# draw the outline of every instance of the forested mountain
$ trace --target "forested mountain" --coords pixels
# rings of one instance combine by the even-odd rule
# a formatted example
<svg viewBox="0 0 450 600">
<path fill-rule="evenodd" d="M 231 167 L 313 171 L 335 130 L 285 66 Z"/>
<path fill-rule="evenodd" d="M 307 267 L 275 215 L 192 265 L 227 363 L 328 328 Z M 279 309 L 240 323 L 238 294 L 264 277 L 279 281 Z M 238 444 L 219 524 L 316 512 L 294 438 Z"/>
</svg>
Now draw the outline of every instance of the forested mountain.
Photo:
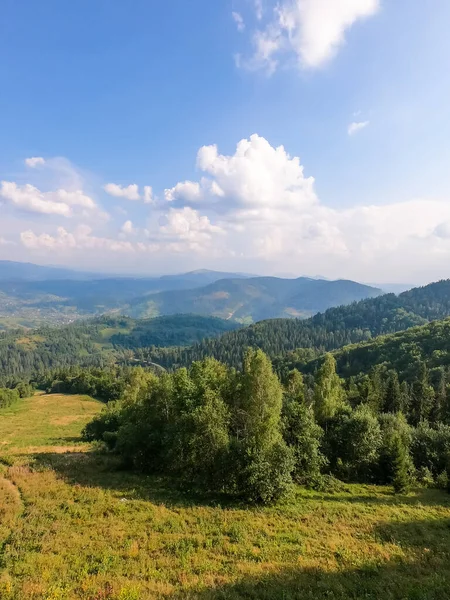
<svg viewBox="0 0 450 600">
<path fill-rule="evenodd" d="M 235 320 L 244 323 L 280 316 L 305 317 L 324 309 L 382 293 L 378 289 L 348 281 L 319 281 L 306 278 L 294 279 L 284 279 L 267 277 L 249 277 L 245 275 L 202 270 L 183 274 L 151 278 L 108 278 L 81 280 L 56 277 L 51 280 L 41 280 L 40 276 L 33 280 L 10 275 L 10 279 L 2 279 L 0 270 L 0 327 L 23 325 L 27 327 L 71 322 L 77 318 L 105 314 L 123 314 L 137 318 L 144 318 L 171 314 L 189 313 Z"/>
<path fill-rule="evenodd" d="M 215 316 L 247 323 L 269 318 L 284 317 L 295 317 L 304 318 L 330 307 L 349 303 L 365 298 L 380 295 L 381 290 L 350 281 L 340 280 L 335 281 L 319 280 L 302 277 L 297 279 L 285 279 L 273 277 L 257 277 L 242 279 L 222 279 L 202 288 L 182 291 L 167 291 L 131 301 L 128 313 L 135 317 L 152 316 L 163 314 L 175 314 L 183 312 Z"/>
<path fill-rule="evenodd" d="M 147 320 L 134 320 L 123 317 L 103 317 L 87 321 L 79 321 L 70 325 L 53 328 L 47 327 L 29 332 L 13 331 L 0 334 L 0 383 L 6 383 L 24 378 L 56 368 L 75 365 L 86 366 L 102 366 L 119 362 L 135 363 L 132 350 L 144 346 L 180 346 L 192 344 L 206 337 L 212 337 L 236 328 L 239 324 L 210 317 L 205 317 L 194 315 L 175 315 Z"/>
<path fill-rule="evenodd" d="M 401 380 L 413 381 L 420 369 L 419 365 L 424 363 L 429 371 L 441 367 L 448 368 L 450 364 L 450 318 L 439 321 L 435 321 L 421 327 L 414 327 L 404 331 L 384 336 L 380 336 L 370 341 L 344 347 L 332 353 L 336 359 L 338 373 L 344 377 L 356 376 L 369 373 L 374 367 L 381 366 L 386 370 L 396 370 Z M 308 371 L 314 371 L 320 360 L 309 362 L 306 366 Z"/>
<path fill-rule="evenodd" d="M 399 295 L 387 294 L 348 305 L 330 309 L 303 321 L 294 319 L 279 319 L 263 321 L 237 331 L 228 333 L 216 339 L 206 340 L 190 348 L 157 350 L 149 354 L 149 358 L 167 367 L 175 365 L 189 365 L 192 361 L 211 356 L 234 366 L 239 365 L 246 347 L 251 346 L 261 348 L 273 358 L 301 348 L 310 349 L 306 356 L 311 359 L 311 351 L 317 355 L 346 345 L 369 340 L 375 336 L 402 331 L 410 327 L 425 324 L 431 320 L 444 318 L 450 315 L 450 280 L 444 280 L 439 282 L 405 292 Z"/>
</svg>

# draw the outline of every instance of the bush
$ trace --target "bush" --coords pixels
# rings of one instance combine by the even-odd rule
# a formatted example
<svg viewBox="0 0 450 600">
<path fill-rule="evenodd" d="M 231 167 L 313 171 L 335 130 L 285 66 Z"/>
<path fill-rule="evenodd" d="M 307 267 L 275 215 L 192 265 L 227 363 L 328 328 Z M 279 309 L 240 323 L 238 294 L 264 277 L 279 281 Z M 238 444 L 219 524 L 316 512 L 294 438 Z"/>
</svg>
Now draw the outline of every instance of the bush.
<svg viewBox="0 0 450 600">
<path fill-rule="evenodd" d="M 246 456 L 244 462 L 240 456 L 237 460 L 233 460 L 234 479 L 237 484 L 234 490 L 245 502 L 256 503 L 272 503 L 287 494 L 292 485 L 291 473 L 294 467 L 294 459 L 292 450 L 281 441 L 266 451 L 255 451 Z"/>
<path fill-rule="evenodd" d="M 425 487 L 430 488 L 434 487 L 435 483 L 433 476 L 430 470 L 426 467 L 422 467 L 417 470 L 416 475 L 417 482 L 421 485 Z"/>
<path fill-rule="evenodd" d="M 105 441 L 110 448 L 114 448 L 118 432 L 122 419 L 122 406 L 120 402 L 111 402 L 104 408 L 102 412 L 86 425 L 82 432 L 82 435 L 85 440 L 90 442 L 95 441 Z"/>
</svg>

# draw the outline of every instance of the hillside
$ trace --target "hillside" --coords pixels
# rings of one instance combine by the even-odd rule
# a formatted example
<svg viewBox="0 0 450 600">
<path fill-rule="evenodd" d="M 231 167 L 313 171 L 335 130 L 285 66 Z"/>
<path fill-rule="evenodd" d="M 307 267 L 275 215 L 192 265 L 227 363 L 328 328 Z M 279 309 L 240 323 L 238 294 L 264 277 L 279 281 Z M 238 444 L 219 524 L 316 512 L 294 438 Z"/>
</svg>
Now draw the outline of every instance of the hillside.
<svg viewBox="0 0 450 600">
<path fill-rule="evenodd" d="M 17 406 L 0 411 L 0 483 L 2 570 L 0 581 L 0 595 L 9 600 L 37 599 L 92 600 L 239 600 L 250 598 L 266 600 L 312 598 L 318 600 L 434 598 L 447 598 L 450 581 L 450 564 L 448 550 L 450 543 L 450 509 L 448 495 L 439 490 L 419 488 L 407 495 L 394 496 L 388 487 L 348 484 L 333 493 L 316 492 L 297 487 L 290 499 L 271 507 L 250 507 L 200 498 L 179 491 L 167 481 L 122 470 L 113 455 L 94 452 L 79 436 L 83 427 L 101 408 L 101 404 L 85 396 L 49 395 L 22 400 Z"/>
<path fill-rule="evenodd" d="M 336 359 L 339 374 L 344 377 L 355 376 L 361 374 L 368 374 L 376 365 L 381 365 L 388 370 L 393 369 L 397 371 L 401 380 L 412 380 L 416 377 L 419 363 L 425 363 L 430 370 L 440 367 L 448 368 L 450 364 L 450 318 L 440 321 L 435 321 L 423 326 L 410 328 L 406 331 L 379 337 L 367 342 L 343 347 L 333 353 Z M 305 366 L 311 372 L 320 361 L 314 361 Z"/>
<path fill-rule="evenodd" d="M 151 295 L 143 299 L 133 299 L 127 312 L 133 317 L 152 316 L 184 312 L 207 315 L 249 323 L 269 318 L 288 317 L 304 318 L 333 306 L 348 304 L 361 299 L 381 295 L 381 290 L 350 281 L 341 280 L 335 281 L 318 280 L 306 278 L 286 279 L 271 277 L 257 277 L 242 279 L 222 279 L 204 287 L 191 290 L 167 291 Z"/>
<path fill-rule="evenodd" d="M 208 337 L 213 337 L 236 328 L 238 324 L 211 317 L 203 317 L 195 315 L 176 315 L 148 320 L 134 320 L 127 318 L 102 317 L 88 321 L 81 321 L 56 328 L 43 328 L 24 333 L 18 330 L 0 334 L 0 382 L 8 382 L 50 369 L 74 365 L 89 366 L 101 366 L 130 359 L 130 352 L 126 349 L 135 349 L 144 346 L 187 346 Z"/>
<path fill-rule="evenodd" d="M 346 345 L 369 340 L 376 336 L 400 331 L 438 319 L 450 316 L 450 280 L 445 280 L 426 286 L 410 290 L 399 295 L 387 294 L 348 305 L 330 309 L 303 321 L 292 319 L 279 319 L 260 322 L 243 329 L 225 334 L 218 339 L 206 340 L 190 348 L 161 350 L 150 353 L 149 358 L 167 367 L 174 365 L 189 365 L 192 361 L 211 356 L 234 366 L 240 365 L 245 347 L 252 346 L 261 348 L 273 358 L 301 348 L 307 348 L 318 354 L 339 348 Z"/>
</svg>

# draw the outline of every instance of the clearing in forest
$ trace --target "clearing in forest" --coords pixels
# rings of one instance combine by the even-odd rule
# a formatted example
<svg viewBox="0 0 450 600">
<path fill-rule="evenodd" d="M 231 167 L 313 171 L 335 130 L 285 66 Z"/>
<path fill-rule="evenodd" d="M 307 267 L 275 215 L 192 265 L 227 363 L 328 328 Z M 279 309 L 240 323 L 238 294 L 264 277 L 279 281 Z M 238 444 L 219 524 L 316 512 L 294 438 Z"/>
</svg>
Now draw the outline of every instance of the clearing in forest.
<svg viewBox="0 0 450 600">
<path fill-rule="evenodd" d="M 89 397 L 41 394 L 0 412 L 0 598 L 10 600 L 141 600 L 153 599 L 238 600 L 323 600 L 327 599 L 440 600 L 450 599 L 450 501 L 444 491 L 418 489 L 406 496 L 394 496 L 389 488 L 351 485 L 334 494 L 313 492 L 298 488 L 289 500 L 263 509 L 227 504 L 221 499 L 210 500 L 184 495 L 166 481 L 122 471 L 116 459 L 82 442 L 80 432 L 102 405 Z"/>
</svg>

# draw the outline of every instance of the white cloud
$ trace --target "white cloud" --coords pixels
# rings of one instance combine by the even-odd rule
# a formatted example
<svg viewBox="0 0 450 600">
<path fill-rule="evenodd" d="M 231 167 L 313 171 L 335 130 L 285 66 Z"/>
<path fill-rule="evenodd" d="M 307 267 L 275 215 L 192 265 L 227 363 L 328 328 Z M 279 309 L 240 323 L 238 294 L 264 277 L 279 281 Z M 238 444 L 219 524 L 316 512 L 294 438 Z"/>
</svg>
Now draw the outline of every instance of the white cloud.
<svg viewBox="0 0 450 600">
<path fill-rule="evenodd" d="M 341 275 L 357 278 L 378 277 L 385 280 L 391 276 L 386 272 L 390 265 L 401 272 L 409 268 L 429 265 L 439 256 L 450 258 L 450 203 L 422 199 L 376 206 L 359 206 L 343 209 L 330 208 L 319 201 L 314 188 L 314 178 L 305 176 L 299 157 L 290 156 L 282 146 L 274 148 L 262 137 L 255 135 L 239 142 L 233 155 L 229 156 L 220 154 L 217 146 L 205 146 L 198 151 L 197 164 L 203 175 L 198 182 L 182 182 L 166 192 L 166 199 L 176 206 L 168 216 L 168 223 L 162 230 L 185 240 L 193 233 L 200 209 L 204 214 L 205 231 L 212 240 L 215 256 L 227 257 L 232 262 L 237 256 L 251 264 L 265 262 L 268 270 L 277 270 L 287 263 L 294 264 L 298 272 L 320 271 L 331 277 Z"/>
<path fill-rule="evenodd" d="M 131 220 L 126 220 L 128 221 L 125 221 L 121 228 L 121 232 L 126 235 L 133 235 L 135 232 L 135 228 L 134 230 L 133 224 Z"/>
<path fill-rule="evenodd" d="M 29 168 L 34 168 L 41 165 L 41 166 L 45 164 L 45 159 L 42 157 L 29 157 L 31 158 L 26 158 L 24 162 L 25 162 L 26 166 L 31 167 Z"/>
<path fill-rule="evenodd" d="M 126 187 L 117 184 L 111 183 L 107 183 L 104 187 L 105 192 L 110 195 L 114 197 L 125 198 L 131 201 L 135 201 L 140 199 L 139 190 L 138 186 L 135 184 L 131 184 Z"/>
<path fill-rule="evenodd" d="M 273 17 L 263 30 L 258 30 L 253 38 L 254 52 L 252 58 L 246 61 L 239 61 L 249 69 L 264 68 L 271 72 L 277 67 L 279 55 L 294 55 L 301 68 L 318 68 L 333 58 L 345 41 L 345 34 L 356 22 L 375 15 L 380 7 L 380 0 L 282 0 L 273 7 Z M 262 17 L 260 2 L 257 2 L 255 8 L 257 19 Z"/>
<path fill-rule="evenodd" d="M 0 246 L 7 246 L 14 245 L 16 244 L 12 241 L 6 239 L 2 237 L 0 237 Z"/>
<path fill-rule="evenodd" d="M 71 207 L 67 204 L 51 198 L 32 185 L 28 184 L 20 186 L 13 182 L 2 181 L 0 189 L 0 197 L 5 200 L 21 209 L 31 212 L 46 214 L 54 214 L 69 217 L 72 215 Z"/>
<path fill-rule="evenodd" d="M 254 4 L 256 17 L 259 21 L 260 20 L 263 18 L 263 4 L 262 0 L 254 0 Z"/>
<path fill-rule="evenodd" d="M 15 206 L 20 209 L 30 212 L 51 215 L 58 215 L 66 217 L 70 217 L 74 215 L 73 207 L 77 207 L 92 211 L 97 210 L 97 206 L 93 199 L 86 195 L 81 190 L 69 191 L 63 189 L 59 189 L 55 191 L 45 192 L 40 191 L 37 187 L 27 184 L 20 186 L 14 182 L 2 181 L 0 185 L 0 198 Z"/>
<path fill-rule="evenodd" d="M 43 233 L 39 235 L 30 230 L 22 232 L 20 236 L 21 242 L 27 249 L 49 251 L 58 250 L 62 251 L 79 250 L 101 250 L 117 252 L 134 252 L 134 247 L 130 242 L 102 237 L 98 237 L 92 234 L 92 229 L 88 226 L 82 224 L 73 233 L 69 232 L 63 227 L 58 227 L 55 235 L 51 235 L 47 233 Z"/>
<path fill-rule="evenodd" d="M 151 186 L 144 186 L 144 203 L 149 204 L 154 204 L 153 191 Z"/>
<path fill-rule="evenodd" d="M 349 136 L 351 136 L 365 128 L 369 125 L 369 121 L 364 121 L 362 122 L 353 122 L 349 124 L 347 131 Z"/>
<path fill-rule="evenodd" d="M 306 174 L 300 158 L 289 154 L 283 146 L 274 147 L 261 136 L 253 135 L 248 139 L 242 139 L 230 155 L 222 154 L 216 144 L 199 148 L 197 156 L 198 177 L 196 181 L 182 181 L 165 190 L 164 199 L 156 203 L 152 191 L 142 195 L 153 201 L 152 210 L 146 211 L 144 206 L 132 207 L 130 220 L 116 214 L 112 226 L 95 220 L 96 232 L 87 226 L 54 228 L 42 219 L 31 219 L 18 230 L 11 227 L 13 217 L 6 213 L 0 224 L 0 235 L 9 240 L 21 232 L 21 246 L 2 249 L 3 253 L 17 256 L 22 249 L 24 259 L 30 259 L 38 251 L 52 258 L 61 256 L 88 264 L 95 259 L 96 269 L 104 264 L 123 269 L 132 264 L 135 271 L 147 269 L 142 253 L 157 253 L 161 269 L 179 270 L 193 266 L 273 273 L 281 270 L 313 274 L 319 271 L 330 278 L 343 277 L 370 281 L 396 279 L 424 281 L 446 276 L 450 259 L 450 201 L 422 198 L 388 204 L 358 205 L 337 208 L 318 199 L 313 178 Z M 87 211 L 92 214 L 91 197 L 82 192 L 59 188 L 52 192 L 42 192 L 37 188 L 4 182 L 0 188 L 3 200 L 21 209 L 51 215 L 65 217 Z M 15 223 L 23 223 L 26 216 L 20 214 Z"/>
<path fill-rule="evenodd" d="M 232 14 L 233 20 L 235 21 L 237 28 L 239 32 L 243 32 L 245 29 L 245 25 L 244 20 L 241 14 L 233 11 Z"/>
</svg>

